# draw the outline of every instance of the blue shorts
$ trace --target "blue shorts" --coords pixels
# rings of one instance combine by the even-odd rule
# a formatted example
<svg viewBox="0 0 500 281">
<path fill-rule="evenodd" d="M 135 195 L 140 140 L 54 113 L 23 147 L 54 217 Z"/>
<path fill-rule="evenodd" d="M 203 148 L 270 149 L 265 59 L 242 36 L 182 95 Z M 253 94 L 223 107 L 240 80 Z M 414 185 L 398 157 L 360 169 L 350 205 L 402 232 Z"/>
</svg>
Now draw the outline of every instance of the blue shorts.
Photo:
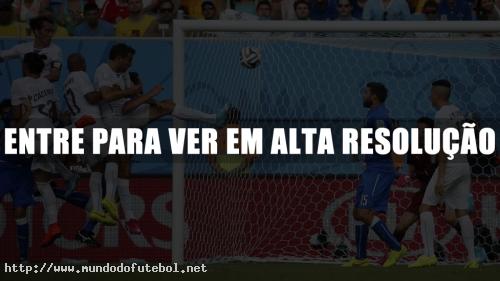
<svg viewBox="0 0 500 281">
<path fill-rule="evenodd" d="M 8 166 L 2 165 L 0 168 L 0 199 L 6 194 L 10 193 L 12 197 L 14 207 L 26 207 L 31 205 L 35 203 L 33 196 L 34 188 L 35 184 L 32 175 L 30 166 Z"/>
<path fill-rule="evenodd" d="M 381 171 L 366 169 L 361 176 L 361 180 L 356 192 L 355 203 L 355 207 L 359 209 L 369 209 L 376 212 L 385 213 L 387 209 L 391 186 L 395 178 L 395 172 Z"/>
</svg>

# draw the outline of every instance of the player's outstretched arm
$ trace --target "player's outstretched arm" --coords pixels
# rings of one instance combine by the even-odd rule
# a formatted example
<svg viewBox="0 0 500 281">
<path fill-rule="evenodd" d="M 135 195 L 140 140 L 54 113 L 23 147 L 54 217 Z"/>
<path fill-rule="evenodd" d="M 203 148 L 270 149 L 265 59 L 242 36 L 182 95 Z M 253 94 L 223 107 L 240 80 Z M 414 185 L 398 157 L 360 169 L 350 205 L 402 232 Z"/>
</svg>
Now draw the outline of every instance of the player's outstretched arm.
<svg viewBox="0 0 500 281">
<path fill-rule="evenodd" d="M 132 86 L 132 87 L 125 90 L 121 90 L 118 86 L 113 86 L 115 87 L 102 87 L 100 90 L 102 97 L 102 102 L 109 102 L 132 96 L 138 95 L 141 91 L 141 87 L 139 86 Z"/>
<path fill-rule="evenodd" d="M 122 109 L 122 114 L 126 114 L 134 110 L 140 106 L 148 102 L 153 98 L 162 92 L 164 88 L 160 85 L 155 85 L 149 92 L 144 95 L 141 95 L 137 97 L 132 99 L 126 103 L 124 105 Z"/>
</svg>

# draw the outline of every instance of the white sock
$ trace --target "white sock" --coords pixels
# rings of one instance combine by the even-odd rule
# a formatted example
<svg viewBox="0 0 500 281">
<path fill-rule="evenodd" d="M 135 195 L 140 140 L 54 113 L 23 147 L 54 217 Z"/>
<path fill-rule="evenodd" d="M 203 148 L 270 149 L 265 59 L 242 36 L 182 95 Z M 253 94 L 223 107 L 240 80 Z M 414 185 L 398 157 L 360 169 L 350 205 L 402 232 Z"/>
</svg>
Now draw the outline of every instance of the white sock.
<svg viewBox="0 0 500 281">
<path fill-rule="evenodd" d="M 434 241 L 435 231 L 434 218 L 432 212 L 427 211 L 420 214 L 421 228 L 421 232 L 422 238 L 424 245 L 424 255 L 427 256 L 434 256 Z"/>
<path fill-rule="evenodd" d="M 468 261 L 472 261 L 476 260 L 475 254 L 474 243 L 474 228 L 471 220 L 468 214 L 459 218 L 458 219 L 461 229 L 461 235 L 466 248 L 468 253 Z"/>
<path fill-rule="evenodd" d="M 191 120 L 204 122 L 209 123 L 214 123 L 216 120 L 216 114 L 208 114 L 197 110 L 182 106 L 176 105 L 173 110 L 172 112 L 172 116 L 184 120 Z"/>
<path fill-rule="evenodd" d="M 104 173 L 106 184 L 106 193 L 105 197 L 109 200 L 114 202 L 115 198 L 115 194 L 117 186 L 118 176 L 118 164 L 114 162 L 110 162 L 105 164 L 105 173 Z"/>
<path fill-rule="evenodd" d="M 45 215 L 48 223 L 50 225 L 56 223 L 57 223 L 57 215 L 58 215 L 56 198 L 52 189 L 49 183 L 47 182 L 36 182 L 37 187 L 41 195 L 44 206 Z"/>
<path fill-rule="evenodd" d="M 120 200 L 120 204 L 122 208 L 125 218 L 126 221 L 128 221 L 135 218 L 133 214 L 131 200 L 132 202 L 131 195 L 129 189 L 129 180 L 127 179 L 118 178 L 118 182 L 117 189 L 119 196 Z"/>
<path fill-rule="evenodd" d="M 102 207 L 101 203 L 102 195 L 102 173 L 98 172 L 92 172 L 90 175 L 89 183 L 89 187 L 92 205 L 92 209 L 97 211 L 102 212 Z"/>
</svg>

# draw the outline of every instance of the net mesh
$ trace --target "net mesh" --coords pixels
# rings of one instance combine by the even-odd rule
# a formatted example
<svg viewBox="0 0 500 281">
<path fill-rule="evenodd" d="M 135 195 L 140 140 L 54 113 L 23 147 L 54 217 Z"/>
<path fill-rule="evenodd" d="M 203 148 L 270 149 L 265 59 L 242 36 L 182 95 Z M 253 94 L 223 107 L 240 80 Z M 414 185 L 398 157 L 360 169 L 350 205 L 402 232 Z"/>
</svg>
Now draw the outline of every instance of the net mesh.
<svg viewBox="0 0 500 281">
<path fill-rule="evenodd" d="M 264 154 L 257 157 L 226 156 L 223 150 L 217 157 L 187 156 L 185 194 L 186 198 L 185 221 L 188 229 L 185 242 L 185 257 L 187 261 L 200 260 L 216 262 L 235 260 L 292 261 L 340 261 L 352 255 L 355 248 L 354 237 L 353 200 L 363 167 L 362 158 L 343 155 L 338 150 L 334 156 L 286 155 L 269 155 L 272 129 L 277 128 L 333 128 L 335 148 L 341 148 L 339 132 L 344 127 L 364 127 L 367 110 L 362 105 L 362 91 L 367 81 L 383 82 L 389 90 L 387 105 L 393 118 L 403 127 L 415 127 L 417 119 L 423 116 L 433 117 L 435 113 L 429 100 L 431 83 L 438 79 L 449 79 L 453 85 L 453 103 L 481 126 L 497 129 L 500 81 L 500 39 L 479 34 L 382 34 L 361 37 L 357 34 L 277 33 L 215 33 L 199 32 L 186 38 L 185 95 L 186 105 L 212 112 L 230 103 L 240 111 L 240 120 L 229 126 L 264 128 Z M 480 155 L 469 159 L 473 168 L 472 200 L 474 207 L 471 212 L 476 232 L 476 252 L 482 258 L 496 263 L 500 251 L 499 236 L 500 184 L 496 175 L 496 155 Z M 453 263 L 466 260 L 466 252 L 458 232 L 446 222 L 443 208 L 436 210 L 436 253 L 441 261 Z M 411 183 L 392 187 L 386 219 L 389 229 L 393 230 L 419 189 Z M 402 242 L 411 250 L 407 262 L 423 253 L 419 227 L 415 223 L 408 230 Z M 369 234 L 369 256 L 381 261 L 388 250 L 373 232 Z M 406 160 L 400 159 L 402 175 L 407 172 Z M 260 54 L 260 62 L 254 66 L 255 58 L 248 54 Z M 302 135 L 297 135 L 299 148 L 304 143 Z M 248 55 L 242 58 L 242 49 Z"/>
</svg>

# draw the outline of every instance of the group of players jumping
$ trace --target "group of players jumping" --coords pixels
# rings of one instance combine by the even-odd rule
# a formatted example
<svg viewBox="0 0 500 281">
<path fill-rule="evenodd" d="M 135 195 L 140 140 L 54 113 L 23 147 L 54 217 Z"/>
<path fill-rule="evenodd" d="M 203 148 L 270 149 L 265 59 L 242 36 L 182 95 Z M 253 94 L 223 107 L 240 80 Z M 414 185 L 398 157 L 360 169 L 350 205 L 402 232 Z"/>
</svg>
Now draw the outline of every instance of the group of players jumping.
<svg viewBox="0 0 500 281">
<path fill-rule="evenodd" d="M 158 101 L 153 99 L 163 91 L 161 84 L 144 94 L 139 76 L 129 71 L 135 52 L 133 48 L 124 44 L 116 44 L 110 49 L 109 60 L 98 67 L 92 83 L 86 71 L 85 59 L 81 54 L 75 53 L 68 56 L 67 65 L 69 72 L 64 84 L 64 99 L 71 116 L 71 122 L 64 122 L 58 106 L 59 100 L 53 84 L 59 80 L 63 63 L 61 49 L 51 42 L 56 27 L 50 18 L 38 17 L 30 21 L 35 41 L 18 45 L 8 50 L 0 51 L 0 61 L 15 58 L 22 58 L 23 77 L 13 81 L 10 101 L 3 102 L 1 108 L 2 118 L 7 127 L 52 128 L 59 126 L 71 126 L 84 128 L 84 145 L 92 146 L 91 128 L 142 128 L 159 118 L 168 114 L 181 119 L 206 122 L 218 127 L 223 126 L 227 119 L 227 108 L 216 114 L 209 114 L 178 105 L 169 100 Z M 365 266 L 369 264 L 367 253 L 368 232 L 371 228 L 390 249 L 384 268 L 394 266 L 408 251 L 401 243 L 408 227 L 420 219 L 424 253 L 409 267 L 424 267 L 438 264 L 434 251 L 434 221 L 432 208 L 444 201 L 448 211 L 456 220 L 468 254 L 467 268 L 478 268 L 479 264 L 474 255 L 474 230 L 468 211 L 471 177 L 470 168 L 465 156 L 458 155 L 452 160 L 448 160 L 441 152 L 434 161 L 430 155 L 411 155 L 409 161 L 409 175 L 421 190 L 414 195 L 411 205 L 402 217 L 393 234 L 377 214 L 386 212 L 391 187 L 396 177 L 394 163 L 389 155 L 366 155 L 366 169 L 361 176 L 361 181 L 356 193 L 354 215 L 355 220 L 356 256 L 343 266 Z M 33 157 L 6 155 L 0 150 L 0 198 L 9 192 L 13 197 L 21 262 L 28 260 L 29 230 L 25 209 L 32 204 L 35 185 L 43 201 L 48 228 L 40 246 L 50 246 L 61 234 L 55 197 L 71 200 L 78 177 L 68 163 L 82 162 L 91 168 L 89 183 L 91 206 L 87 222 L 77 236 L 77 240 L 90 244 L 96 244 L 93 231 L 97 224 L 114 225 L 119 221 L 118 198 L 123 211 L 127 230 L 133 234 L 140 234 L 141 230 L 133 214 L 129 186 L 131 156 L 116 156 L 98 155 L 79 158 L 37 154 Z M 449 81 L 441 80 L 432 83 L 431 104 L 438 110 L 434 120 L 424 117 L 417 121 L 419 128 L 437 127 L 442 128 L 461 126 L 464 116 L 457 107 L 449 102 L 452 87 Z M 372 128 L 393 128 L 389 113 L 384 104 L 389 91 L 381 83 L 367 83 L 363 97 L 363 105 L 369 109 L 366 126 Z M 50 184 L 57 177 L 64 178 L 68 189 L 61 193 Z M 102 190 L 104 178 L 105 194 Z"/>
<path fill-rule="evenodd" d="M 53 128 L 59 126 L 84 128 L 84 146 L 92 146 L 92 128 L 143 128 L 160 117 L 170 115 L 183 120 L 193 120 L 210 124 L 216 127 L 222 127 L 226 122 L 227 108 L 222 110 L 217 114 L 209 114 L 176 104 L 170 100 L 154 100 L 163 90 L 162 85 L 156 85 L 148 92 L 144 94 L 139 76 L 129 72 L 136 51 L 128 45 L 119 43 L 111 47 L 108 61 L 100 65 L 96 70 L 93 84 L 86 72 L 86 63 L 82 54 L 74 53 L 68 56 L 67 65 L 69 73 L 64 84 L 64 99 L 70 114 L 70 122 L 65 122 L 58 105 L 59 100 L 53 84 L 60 79 L 62 63 L 61 49 L 51 42 L 56 27 L 50 18 L 39 17 L 31 20 L 30 24 L 34 34 L 34 41 L 14 46 L 13 48 L 0 52 L 0 61 L 15 58 L 22 58 L 23 77 L 12 81 L 10 101 L 2 102 L 2 116 L 6 127 Z M 77 159 L 71 156 L 42 155 L 37 150 L 33 157 L 7 155 L 0 150 L 0 180 L 2 184 L 0 190 L 0 197 L 7 193 L 12 194 L 15 211 L 18 241 L 20 252 L 20 262 L 28 259 L 29 229 L 25 209 L 33 203 L 33 187 L 35 186 L 43 201 L 48 229 L 40 245 L 44 247 L 51 245 L 62 234 L 58 219 L 56 196 L 71 201 L 78 177 L 77 173 L 67 167 L 80 165 L 91 168 L 89 183 L 91 206 L 89 212 L 89 220 L 77 235 L 77 239 L 88 244 L 96 244 L 93 232 L 96 224 L 116 225 L 119 221 L 118 199 L 125 218 L 125 226 L 131 234 L 140 234 L 141 230 L 133 214 L 129 186 L 131 155 L 87 155 Z M 60 177 L 65 179 L 67 190 L 62 196 L 51 184 L 54 179 Z M 48 147 L 51 152 L 52 143 L 49 139 Z M 102 192 L 103 179 L 105 188 L 104 197 Z M 76 204 L 84 208 L 86 204 Z"/>
</svg>

